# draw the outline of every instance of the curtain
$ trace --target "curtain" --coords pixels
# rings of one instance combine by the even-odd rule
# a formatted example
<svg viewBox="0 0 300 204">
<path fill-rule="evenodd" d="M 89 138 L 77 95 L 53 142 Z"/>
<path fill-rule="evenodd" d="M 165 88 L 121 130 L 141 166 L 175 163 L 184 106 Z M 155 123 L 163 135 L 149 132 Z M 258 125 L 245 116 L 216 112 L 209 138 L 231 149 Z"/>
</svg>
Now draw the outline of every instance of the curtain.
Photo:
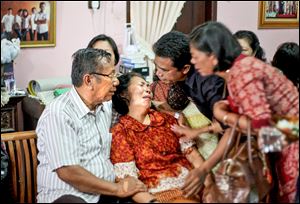
<svg viewBox="0 0 300 204">
<path fill-rule="evenodd" d="M 163 35 L 168 32 L 172 29 L 176 22 L 178 17 L 181 15 L 181 11 L 184 5 L 185 1 L 130 1 L 131 23 L 135 31 L 136 36 L 140 50 L 144 54 L 148 60 L 148 65 L 150 69 L 150 79 L 152 79 L 153 72 L 154 68 L 153 60 L 154 58 L 154 54 L 152 50 L 152 45 Z"/>
</svg>

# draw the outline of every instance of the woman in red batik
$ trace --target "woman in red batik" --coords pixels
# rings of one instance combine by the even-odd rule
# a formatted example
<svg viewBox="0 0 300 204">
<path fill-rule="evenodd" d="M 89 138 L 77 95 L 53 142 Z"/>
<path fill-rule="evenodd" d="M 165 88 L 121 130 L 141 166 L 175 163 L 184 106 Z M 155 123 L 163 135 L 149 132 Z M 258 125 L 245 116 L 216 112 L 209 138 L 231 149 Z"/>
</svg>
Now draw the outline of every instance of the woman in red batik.
<svg viewBox="0 0 300 204">
<path fill-rule="evenodd" d="M 256 131 L 264 127 L 271 126 L 272 115 L 282 115 L 294 117 L 299 117 L 299 93 L 296 86 L 290 81 L 277 69 L 254 57 L 246 56 L 241 53 L 242 51 L 240 46 L 231 33 L 223 24 L 216 22 L 208 22 L 193 29 L 190 35 L 190 49 L 192 56 L 191 62 L 194 64 L 196 70 L 203 75 L 221 72 L 226 80 L 229 93 L 227 103 L 229 104 L 231 111 L 246 116 L 251 119 L 251 126 Z M 296 184 L 299 173 L 299 140 L 283 148 L 276 160 L 275 168 L 278 176 L 279 190 L 277 202 L 294 202 L 296 191 Z M 189 180 L 194 180 L 205 173 L 206 169 L 213 167 L 206 164 L 214 164 L 217 162 L 211 162 L 209 157 L 200 168 L 195 170 L 197 173 L 188 177 Z M 218 116 L 216 108 L 219 104 L 225 102 L 218 102 L 214 108 L 214 114 L 217 119 L 227 124 L 234 123 L 236 116 L 232 115 Z M 245 120 L 239 120 L 239 127 L 245 130 Z M 187 186 L 189 188 L 197 186 L 192 184 Z M 219 145 L 217 149 L 223 148 Z"/>
<path fill-rule="evenodd" d="M 186 142 L 181 141 L 179 136 L 172 132 L 170 128 L 172 124 L 178 123 L 175 118 L 167 114 L 158 112 L 150 108 L 152 98 L 149 85 L 138 73 L 129 73 L 119 77 L 120 84 L 117 89 L 113 97 L 113 101 L 116 111 L 122 115 L 120 118 L 119 123 L 112 128 L 112 137 L 111 158 L 117 178 L 123 178 L 129 175 L 138 178 L 148 186 L 148 192 L 139 193 L 133 196 L 133 201 L 146 203 L 150 201 L 165 202 L 170 202 L 179 199 L 184 199 L 183 194 L 180 188 L 184 185 L 185 179 L 191 169 L 201 166 L 203 159 L 201 158 L 192 141 Z M 191 197 L 185 202 L 200 202 L 196 197 Z"/>
</svg>

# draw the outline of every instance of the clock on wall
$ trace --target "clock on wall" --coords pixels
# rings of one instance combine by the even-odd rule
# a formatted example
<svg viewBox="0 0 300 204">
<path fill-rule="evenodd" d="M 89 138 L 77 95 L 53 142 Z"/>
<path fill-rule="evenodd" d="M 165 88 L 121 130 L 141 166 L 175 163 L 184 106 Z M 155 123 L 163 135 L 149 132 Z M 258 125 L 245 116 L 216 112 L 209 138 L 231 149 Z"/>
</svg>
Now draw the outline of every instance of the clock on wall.
<svg viewBox="0 0 300 204">
<path fill-rule="evenodd" d="M 99 9 L 100 7 L 100 1 L 88 1 L 88 8 L 91 9 Z"/>
</svg>

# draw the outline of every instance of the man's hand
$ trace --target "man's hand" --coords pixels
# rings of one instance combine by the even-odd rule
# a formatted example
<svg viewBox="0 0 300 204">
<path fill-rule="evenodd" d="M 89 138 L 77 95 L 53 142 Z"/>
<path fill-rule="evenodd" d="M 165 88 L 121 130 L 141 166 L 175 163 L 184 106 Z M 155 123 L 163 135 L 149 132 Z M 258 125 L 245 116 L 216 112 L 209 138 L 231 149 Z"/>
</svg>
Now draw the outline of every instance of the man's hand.
<svg viewBox="0 0 300 204">
<path fill-rule="evenodd" d="M 139 192 L 143 192 L 147 191 L 147 188 L 144 183 L 143 183 L 139 180 L 133 177 L 127 177 L 121 180 L 121 181 L 117 183 L 117 195 L 115 196 L 123 198 L 126 197 L 131 196 Z"/>
</svg>

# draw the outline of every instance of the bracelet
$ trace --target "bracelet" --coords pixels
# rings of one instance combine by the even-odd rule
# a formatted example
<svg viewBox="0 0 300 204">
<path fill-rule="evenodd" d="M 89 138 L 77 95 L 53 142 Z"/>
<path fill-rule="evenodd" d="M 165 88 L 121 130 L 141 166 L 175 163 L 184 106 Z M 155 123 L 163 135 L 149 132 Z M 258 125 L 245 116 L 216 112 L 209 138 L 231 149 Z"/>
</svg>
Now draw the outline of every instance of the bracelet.
<svg viewBox="0 0 300 204">
<path fill-rule="evenodd" d="M 149 201 L 147 202 L 150 203 L 154 203 L 158 201 L 156 198 L 154 198 Z"/>
<path fill-rule="evenodd" d="M 180 113 L 179 112 L 175 112 L 174 117 L 174 118 L 179 119 L 180 115 Z"/>
<path fill-rule="evenodd" d="M 224 125 L 227 125 L 228 114 L 225 114 L 222 120 Z"/>
</svg>

